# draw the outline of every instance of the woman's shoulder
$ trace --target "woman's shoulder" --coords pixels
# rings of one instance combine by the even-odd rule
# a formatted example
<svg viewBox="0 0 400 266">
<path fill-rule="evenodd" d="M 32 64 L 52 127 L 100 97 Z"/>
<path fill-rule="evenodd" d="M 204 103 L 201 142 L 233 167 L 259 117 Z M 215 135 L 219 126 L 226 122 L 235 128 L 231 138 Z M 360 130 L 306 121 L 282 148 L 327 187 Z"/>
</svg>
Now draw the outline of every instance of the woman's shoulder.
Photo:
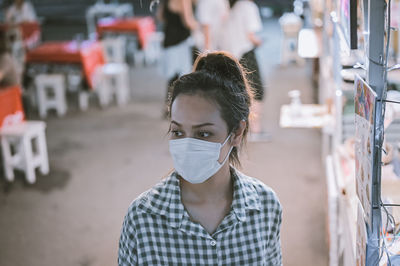
<svg viewBox="0 0 400 266">
<path fill-rule="evenodd" d="M 245 187 L 247 187 L 256 191 L 260 202 L 265 204 L 268 203 L 267 205 L 275 205 L 275 207 L 281 209 L 281 205 L 278 197 L 275 191 L 270 187 L 258 179 L 257 178 L 246 175 L 241 172 L 236 170 L 236 173 Z"/>
<path fill-rule="evenodd" d="M 177 183 L 178 181 L 174 173 L 172 173 L 148 190 L 142 193 L 135 199 L 131 203 L 128 210 L 128 215 L 132 216 L 140 215 L 144 213 L 161 215 L 166 213 L 171 196 L 173 195 L 177 188 Z"/>
</svg>

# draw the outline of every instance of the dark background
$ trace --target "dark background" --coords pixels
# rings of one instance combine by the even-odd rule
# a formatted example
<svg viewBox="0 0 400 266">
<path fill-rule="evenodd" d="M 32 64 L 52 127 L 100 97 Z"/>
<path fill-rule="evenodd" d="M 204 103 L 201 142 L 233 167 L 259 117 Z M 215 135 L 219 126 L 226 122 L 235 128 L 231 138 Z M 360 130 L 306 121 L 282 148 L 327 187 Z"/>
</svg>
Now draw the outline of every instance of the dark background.
<svg viewBox="0 0 400 266">
<path fill-rule="evenodd" d="M 42 40 L 66 40 L 73 39 L 74 35 L 81 33 L 87 34 L 87 29 L 85 16 L 87 8 L 97 2 L 95 0 L 31 0 L 30 2 L 33 4 L 38 17 L 41 19 L 42 27 Z M 292 6 L 293 0 L 257 0 L 256 3 L 260 6 L 266 6 L 272 8 L 274 14 L 278 16 L 286 11 L 290 11 Z M 133 5 L 134 13 L 136 15 L 152 15 L 149 7 L 150 7 L 151 0 L 121 0 L 113 2 L 124 3 L 129 3 Z M 10 0 L 0 0 L 0 4 L 2 11 L 14 1 Z"/>
</svg>

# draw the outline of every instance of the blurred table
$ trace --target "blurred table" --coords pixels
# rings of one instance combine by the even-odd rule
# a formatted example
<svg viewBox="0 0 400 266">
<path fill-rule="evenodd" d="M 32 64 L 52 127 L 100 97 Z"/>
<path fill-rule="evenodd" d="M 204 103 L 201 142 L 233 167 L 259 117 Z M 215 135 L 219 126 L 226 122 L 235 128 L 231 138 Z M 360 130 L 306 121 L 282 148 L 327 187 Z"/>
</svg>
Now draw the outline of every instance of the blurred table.
<svg viewBox="0 0 400 266">
<path fill-rule="evenodd" d="M 146 17 L 137 17 L 117 19 L 104 19 L 100 21 L 97 26 L 97 32 L 100 39 L 105 33 L 109 32 L 123 34 L 133 34 L 137 35 L 138 40 L 139 44 L 142 49 L 146 47 L 149 37 L 156 31 L 156 26 L 153 18 L 148 16 Z"/>
<path fill-rule="evenodd" d="M 95 41 L 84 41 L 82 42 L 72 41 L 66 42 L 48 42 L 44 43 L 27 53 L 26 61 L 28 65 L 41 64 L 55 64 L 59 65 L 63 64 L 70 65 L 79 65 L 86 80 L 90 88 L 93 88 L 93 83 L 92 76 L 96 68 L 104 64 L 104 60 L 103 51 L 100 43 Z"/>
<path fill-rule="evenodd" d="M 332 115 L 328 114 L 328 109 L 326 105 L 307 104 L 303 104 L 299 106 L 298 110 L 294 113 L 291 105 L 284 105 L 281 107 L 280 122 L 280 126 L 283 128 L 322 128 L 328 126 L 332 123 Z"/>
</svg>

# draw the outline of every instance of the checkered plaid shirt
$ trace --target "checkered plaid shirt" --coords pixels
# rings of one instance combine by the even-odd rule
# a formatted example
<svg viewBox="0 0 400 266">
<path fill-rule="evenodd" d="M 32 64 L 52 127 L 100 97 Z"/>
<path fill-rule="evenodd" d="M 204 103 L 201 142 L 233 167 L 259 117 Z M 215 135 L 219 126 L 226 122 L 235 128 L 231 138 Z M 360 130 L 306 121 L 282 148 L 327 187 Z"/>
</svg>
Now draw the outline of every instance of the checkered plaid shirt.
<svg viewBox="0 0 400 266">
<path fill-rule="evenodd" d="M 124 220 L 120 238 L 118 264 L 122 266 L 133 265 L 238 265 L 282 265 L 280 244 L 281 206 L 275 193 L 268 187 L 259 181 L 234 170 L 234 189 L 233 200 L 229 214 L 225 217 L 214 233 L 210 235 L 200 224 L 192 221 L 181 202 L 179 180 L 178 175 L 174 173 L 157 185 L 133 201 Z"/>
</svg>

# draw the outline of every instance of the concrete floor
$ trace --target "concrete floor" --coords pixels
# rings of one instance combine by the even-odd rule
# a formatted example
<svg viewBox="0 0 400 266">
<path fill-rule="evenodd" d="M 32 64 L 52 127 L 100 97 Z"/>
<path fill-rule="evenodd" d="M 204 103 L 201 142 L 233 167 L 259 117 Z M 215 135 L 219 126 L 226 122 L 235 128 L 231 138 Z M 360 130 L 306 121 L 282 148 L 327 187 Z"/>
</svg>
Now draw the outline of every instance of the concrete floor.
<svg viewBox="0 0 400 266">
<path fill-rule="evenodd" d="M 55 266 L 59 265 L 98 266 L 116 265 L 118 241 L 122 220 L 131 201 L 142 192 L 155 184 L 172 169 L 172 161 L 169 155 L 166 134 L 168 127 L 167 121 L 161 119 L 161 110 L 165 89 L 165 80 L 158 74 L 155 67 L 137 67 L 132 70 L 132 87 L 133 101 L 124 108 L 112 107 L 102 110 L 93 105 L 85 114 L 72 109 L 65 118 L 50 117 L 47 121 L 47 135 L 51 172 L 49 176 L 39 176 L 36 185 L 26 185 L 20 173 L 14 183 L 8 184 L 0 173 L 0 266 Z M 321 157 L 321 138 L 318 130 L 282 129 L 278 126 L 280 105 L 288 103 L 287 91 L 294 89 L 302 90 L 302 102 L 310 103 L 312 98 L 309 68 L 292 66 L 284 69 L 275 66 L 279 60 L 280 34 L 276 19 L 265 23 L 265 44 L 258 52 L 262 70 L 266 76 L 268 91 L 264 107 L 263 123 L 268 131 L 272 133 L 272 141 L 264 143 L 249 143 L 242 157 L 243 171 L 262 180 L 276 191 L 284 208 L 282 232 L 283 265 L 303 266 L 324 266 L 328 264 L 328 253 L 325 227 L 326 209 L 325 177 Z"/>
</svg>

